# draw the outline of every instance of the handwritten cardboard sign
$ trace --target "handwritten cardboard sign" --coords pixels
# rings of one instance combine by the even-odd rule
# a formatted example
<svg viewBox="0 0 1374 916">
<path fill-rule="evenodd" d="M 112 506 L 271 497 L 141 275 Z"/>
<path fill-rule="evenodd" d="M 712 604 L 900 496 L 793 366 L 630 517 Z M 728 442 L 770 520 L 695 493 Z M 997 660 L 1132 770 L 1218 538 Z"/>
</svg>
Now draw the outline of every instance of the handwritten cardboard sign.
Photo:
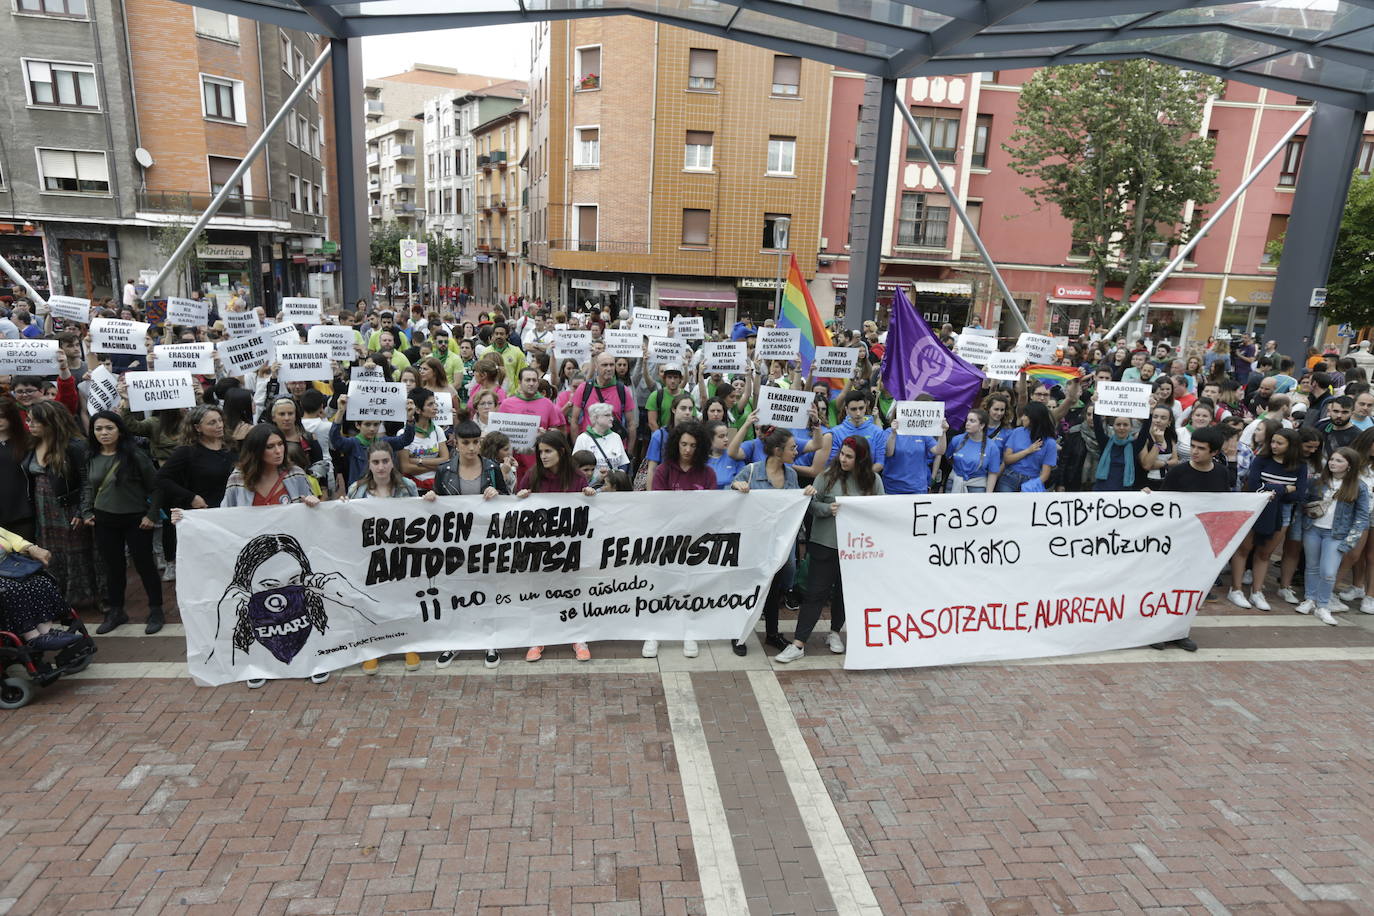
<svg viewBox="0 0 1374 916">
<path fill-rule="evenodd" d="M 943 401 L 898 401 L 894 406 L 894 427 L 899 435 L 928 436 L 940 436 L 943 432 L 943 423 L 945 419 L 945 406 Z"/>
<path fill-rule="evenodd" d="M 244 375 L 270 364 L 273 351 L 273 345 L 266 332 L 260 329 L 249 335 L 218 342 L 218 351 L 221 362 L 228 373 L 232 375 Z"/>
<path fill-rule="evenodd" d="M 759 328 L 755 352 L 757 357 L 766 360 L 780 360 L 791 361 L 800 359 L 800 328 L 768 328 Z"/>
<path fill-rule="evenodd" d="M 1095 408 L 1096 415 L 1102 417 L 1125 417 L 1135 419 L 1148 419 L 1150 412 L 1150 399 L 1151 385 L 1131 382 L 1099 382 L 1096 387 L 1097 397 Z"/>
<path fill-rule="evenodd" d="M 208 342 L 167 345 L 154 345 L 154 364 L 158 371 L 183 371 L 199 375 L 211 375 L 215 374 L 214 359 L 214 344 Z"/>
<path fill-rule="evenodd" d="M 47 339 L 24 339 L 0 339 L 0 374 L 49 376 L 58 374 L 58 341 Z"/>
<path fill-rule="evenodd" d="M 1007 353 L 995 352 L 990 355 L 986 367 L 986 378 L 997 380 L 1014 380 L 1018 378 L 1022 367 L 1026 365 L 1026 357 L 1024 353 L 1017 351 Z"/>
<path fill-rule="evenodd" d="M 747 372 L 748 366 L 747 345 L 743 342 L 721 342 L 709 341 L 704 344 L 706 370 L 712 372 L 740 373 Z"/>
<path fill-rule="evenodd" d="M 90 323 L 91 300 L 84 298 L 56 295 L 49 297 L 48 304 L 52 317 L 84 324 Z"/>
<path fill-rule="evenodd" d="M 88 412 L 93 415 L 98 412 L 105 410 L 112 410 L 119 404 L 118 377 L 102 364 L 87 375 L 88 384 L 87 405 Z"/>
<path fill-rule="evenodd" d="M 454 401 L 452 393 L 441 391 L 433 392 L 436 405 L 435 424 L 446 428 L 454 426 Z"/>
<path fill-rule="evenodd" d="M 98 318 L 93 320 L 90 326 L 91 350 L 96 353 L 145 356 L 148 323 L 105 318 Z"/>
<path fill-rule="evenodd" d="M 183 371 L 129 371 L 125 376 L 130 411 L 160 410 L 195 407 L 196 401 L 192 373 Z"/>
<path fill-rule="evenodd" d="M 404 384 L 398 383 L 367 381 L 350 382 L 346 410 L 346 419 L 352 421 L 373 420 L 387 422 L 405 422 L 407 418 L 407 394 Z"/>
<path fill-rule="evenodd" d="M 658 337 L 650 337 L 649 342 L 650 347 L 649 358 L 651 365 L 660 365 L 670 363 L 685 363 L 688 349 L 687 343 L 680 338 Z"/>
<path fill-rule="evenodd" d="M 532 415 L 492 412 L 488 416 L 488 429 L 502 432 L 509 438 L 514 449 L 521 451 L 533 450 L 538 431 L 539 418 Z"/>
<path fill-rule="evenodd" d="M 173 326 L 194 327 L 204 327 L 208 325 L 208 301 L 174 297 L 169 297 L 167 301 L 166 323 Z"/>
<path fill-rule="evenodd" d="M 256 311 L 226 311 L 223 315 L 226 327 L 231 337 L 237 338 L 251 335 L 260 327 L 261 323 Z"/>
<path fill-rule="evenodd" d="M 351 328 L 331 325 L 315 325 L 307 329 L 307 342 L 312 345 L 326 345 L 330 347 L 332 360 L 342 362 L 352 362 L 355 355 L 354 345 L 355 341 L 355 333 Z"/>
<path fill-rule="evenodd" d="M 981 366 L 986 365 L 990 358 L 996 351 L 996 339 L 985 336 L 969 334 L 966 332 L 959 335 L 956 339 L 955 351 L 958 356 L 971 364 Z"/>
<path fill-rule="evenodd" d="M 814 378 L 821 378 L 849 379 L 854 377 L 858 358 L 858 350 L 853 348 L 833 347 L 817 347 L 811 369 Z"/>
<path fill-rule="evenodd" d="M 554 348 L 558 359 L 575 359 L 580 365 L 591 360 L 592 335 L 590 331 L 576 330 L 554 331 Z"/>
<path fill-rule="evenodd" d="M 689 340 L 703 340 L 705 336 L 704 318 L 698 316 L 678 316 L 673 319 L 672 323 L 676 336 Z"/>
<path fill-rule="evenodd" d="M 667 336 L 670 322 L 670 314 L 666 310 L 635 307 L 632 311 L 632 328 L 645 337 L 658 337 Z"/>
<path fill-rule="evenodd" d="M 295 346 L 301 344 L 300 335 L 295 325 L 287 322 L 272 324 L 265 324 L 262 329 L 272 344 L 275 353 L 285 347 Z"/>
<path fill-rule="evenodd" d="M 1055 357 L 1056 348 L 1054 338 L 1048 336 L 1024 332 L 1019 337 L 1015 349 L 1025 353 L 1031 363 L 1039 364 L 1051 362 Z"/>
<path fill-rule="evenodd" d="M 304 325 L 317 325 L 322 323 L 322 303 L 319 298 L 307 297 L 282 297 L 279 315 L 282 321 Z"/>
<path fill-rule="evenodd" d="M 330 381 L 333 377 L 330 349 L 327 345 L 293 344 L 276 348 L 276 361 L 278 365 L 278 379 L 284 385 L 291 382 L 312 381 Z"/>
<path fill-rule="evenodd" d="M 640 358 L 643 354 L 643 336 L 634 330 L 607 329 L 603 335 L 607 353 L 617 357 Z"/>
<path fill-rule="evenodd" d="M 380 367 L 374 366 L 355 366 L 350 368 L 350 382 L 355 382 L 361 380 L 385 381 L 384 373 Z"/>
<path fill-rule="evenodd" d="M 758 412 L 760 425 L 770 425 L 788 429 L 804 429 L 807 425 L 808 414 L 813 401 L 813 394 L 808 390 L 792 390 L 767 386 L 760 388 Z"/>
</svg>

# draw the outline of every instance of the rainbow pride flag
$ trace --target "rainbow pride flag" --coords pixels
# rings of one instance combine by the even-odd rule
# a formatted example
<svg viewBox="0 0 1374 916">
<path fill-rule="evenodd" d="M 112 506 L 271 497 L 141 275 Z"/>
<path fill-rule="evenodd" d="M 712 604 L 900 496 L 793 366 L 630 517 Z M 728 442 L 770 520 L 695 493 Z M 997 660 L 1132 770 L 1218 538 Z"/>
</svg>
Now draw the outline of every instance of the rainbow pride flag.
<svg viewBox="0 0 1374 916">
<path fill-rule="evenodd" d="M 800 329 L 800 357 L 802 376 L 808 375 L 817 346 L 833 346 L 831 335 L 819 315 L 807 286 L 800 271 L 796 257 L 792 253 L 786 282 L 782 296 L 781 313 L 776 321 L 779 327 Z"/>
<path fill-rule="evenodd" d="M 1050 386 L 1062 385 L 1072 380 L 1080 378 L 1082 374 L 1080 370 L 1074 367 L 1050 365 L 1028 365 L 1023 370 L 1027 377 Z"/>
</svg>

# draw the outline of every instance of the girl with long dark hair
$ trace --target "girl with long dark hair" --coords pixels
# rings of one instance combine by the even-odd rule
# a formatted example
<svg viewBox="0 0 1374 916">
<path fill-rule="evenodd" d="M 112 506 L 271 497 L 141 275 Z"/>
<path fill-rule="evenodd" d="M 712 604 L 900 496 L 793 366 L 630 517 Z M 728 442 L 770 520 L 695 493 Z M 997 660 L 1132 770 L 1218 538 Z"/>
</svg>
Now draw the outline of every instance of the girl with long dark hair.
<svg viewBox="0 0 1374 916">
<path fill-rule="evenodd" d="M 1002 448 L 989 434 L 990 417 L 985 409 L 975 409 L 970 411 L 965 421 L 964 431 L 953 438 L 948 453 L 951 460 L 951 473 L 947 483 L 947 491 L 951 493 L 982 493 L 994 490 L 1001 468 Z"/>
<path fill-rule="evenodd" d="M 1157 405 L 1151 409 L 1148 421 L 1142 425 L 1135 442 L 1136 456 L 1141 473 L 1141 484 L 1145 486 L 1156 486 L 1162 482 L 1169 469 L 1178 463 L 1177 438 L 1173 411 L 1166 405 Z"/>
<path fill-rule="evenodd" d="M 1314 498 L 1305 507 L 1303 547 L 1306 558 L 1305 586 L 1307 599 L 1295 608 L 1299 614 L 1312 613 L 1325 624 L 1335 626 L 1332 591 L 1343 554 L 1352 550 L 1370 523 L 1370 492 L 1358 474 L 1363 463 L 1359 454 L 1347 446 L 1334 451 L 1324 464 Z"/>
<path fill-rule="evenodd" d="M 1295 508 L 1305 503 L 1308 489 L 1307 467 L 1301 456 L 1301 441 L 1297 433 L 1286 429 L 1278 429 L 1271 435 L 1263 449 L 1250 465 L 1245 487 L 1248 492 L 1267 492 L 1272 494 L 1270 501 L 1231 559 L 1232 587 L 1227 598 L 1237 607 L 1267 611 L 1271 608 L 1262 592 L 1273 552 L 1279 548 L 1292 521 Z M 1243 578 L 1247 563 L 1252 560 L 1252 592 L 1247 600 L 1243 588 Z"/>
<path fill-rule="evenodd" d="M 1054 425 L 1047 407 L 1039 402 L 1030 402 L 1021 409 L 1019 416 L 1020 424 L 1006 439 L 1003 454 L 1003 471 L 997 482 L 996 492 L 1021 492 L 1027 483 L 1036 482 L 1042 490 L 1058 460 L 1058 445 L 1054 437 Z"/>
<path fill-rule="evenodd" d="M 32 542 L 38 540 L 36 510 L 30 491 L 30 484 L 22 464 L 31 447 L 32 439 L 18 404 L 10 395 L 0 396 L 0 527 L 10 532 L 25 541 Z"/>
<path fill-rule="evenodd" d="M 98 606 L 103 595 L 102 582 L 96 557 L 91 529 L 84 524 L 81 508 L 82 493 L 85 481 L 89 446 L 69 411 L 56 402 L 45 401 L 33 405 L 28 416 L 31 445 L 23 460 L 24 470 L 29 479 L 37 517 L 38 538 L 53 554 L 47 570 L 58 582 L 62 592 L 74 606 Z"/>
</svg>

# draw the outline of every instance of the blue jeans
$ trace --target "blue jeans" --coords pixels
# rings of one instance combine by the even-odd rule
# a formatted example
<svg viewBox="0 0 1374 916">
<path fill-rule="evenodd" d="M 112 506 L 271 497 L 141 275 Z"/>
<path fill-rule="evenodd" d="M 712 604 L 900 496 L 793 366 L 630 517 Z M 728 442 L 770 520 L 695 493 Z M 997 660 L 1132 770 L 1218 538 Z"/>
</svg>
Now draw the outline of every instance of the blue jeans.
<svg viewBox="0 0 1374 916">
<path fill-rule="evenodd" d="M 1001 493 L 1010 492 L 1020 492 L 1023 484 L 1033 476 L 1012 471 L 1004 471 L 998 480 L 995 492 Z"/>
<path fill-rule="evenodd" d="M 1329 608 L 1336 578 L 1343 552 L 1344 541 L 1336 539 L 1329 528 L 1310 527 L 1304 532 L 1303 541 L 1306 560 L 1305 577 L 1305 596 L 1319 607 Z"/>
</svg>

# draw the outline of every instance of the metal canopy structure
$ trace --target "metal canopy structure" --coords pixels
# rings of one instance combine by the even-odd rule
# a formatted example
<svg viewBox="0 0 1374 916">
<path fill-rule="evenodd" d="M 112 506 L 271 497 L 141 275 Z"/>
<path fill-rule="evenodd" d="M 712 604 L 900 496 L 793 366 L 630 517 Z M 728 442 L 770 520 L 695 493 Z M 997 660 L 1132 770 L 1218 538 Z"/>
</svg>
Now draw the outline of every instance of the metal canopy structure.
<svg viewBox="0 0 1374 916">
<path fill-rule="evenodd" d="M 198 5 L 339 39 L 463 27 L 624 14 L 720 36 L 888 79 L 1143 57 L 1358 110 L 1374 109 L 1374 0 L 956 0 L 456 0 L 199 0 Z"/>
</svg>

